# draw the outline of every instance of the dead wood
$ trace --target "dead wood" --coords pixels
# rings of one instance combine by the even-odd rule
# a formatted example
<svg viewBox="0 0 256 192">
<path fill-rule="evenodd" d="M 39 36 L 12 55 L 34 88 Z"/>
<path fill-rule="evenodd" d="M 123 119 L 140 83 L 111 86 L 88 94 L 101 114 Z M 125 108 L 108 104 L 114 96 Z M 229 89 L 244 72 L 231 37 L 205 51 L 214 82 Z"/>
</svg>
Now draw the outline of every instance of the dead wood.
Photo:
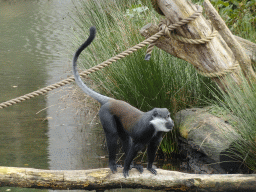
<svg viewBox="0 0 256 192">
<path fill-rule="evenodd" d="M 180 53 L 178 47 L 185 45 L 182 42 L 172 39 L 173 38 L 161 37 L 157 42 L 156 46 L 161 49 L 164 50 L 174 56 L 182 59 L 183 58 L 182 55 L 178 54 Z M 234 37 L 239 43 L 242 47 L 244 52 L 248 55 L 251 60 L 252 63 L 256 64 L 256 44 L 249 41 L 238 36 L 233 35 Z M 150 23 L 146 25 L 140 30 L 140 32 L 141 34 L 146 37 L 149 37 L 155 34 L 159 30 L 157 25 Z M 174 43 L 176 44 L 171 44 Z"/>
<path fill-rule="evenodd" d="M 256 191 L 256 175 L 254 174 L 247 175 L 237 174 L 214 174 L 210 175 L 198 174 L 190 174 L 174 171 L 170 171 L 159 169 L 157 169 L 159 175 L 154 175 L 145 169 L 143 174 L 141 174 L 136 170 L 132 170 L 128 173 L 131 175 L 127 178 L 123 178 L 122 169 L 118 168 L 118 173 L 114 174 L 111 172 L 109 168 L 94 169 L 88 170 L 45 170 L 29 168 L 0 167 L 0 187 L 6 186 L 13 187 L 35 188 L 46 189 L 55 189 L 70 190 L 74 189 L 95 190 L 102 190 L 118 188 L 142 188 L 159 190 L 186 191 L 230 191 L 228 192 L 237 191 Z"/>
<path fill-rule="evenodd" d="M 256 62 L 256 44 L 249 41 L 238 36 L 235 36 L 234 34 L 234 36 L 239 43 L 242 47 L 244 52 L 250 57 L 252 64 L 254 64 L 255 66 Z"/>
<path fill-rule="evenodd" d="M 224 90 L 227 85 L 225 78 L 226 74 L 231 74 L 232 81 L 240 85 L 241 65 L 243 70 L 250 74 L 254 77 L 255 76 L 254 72 L 248 63 L 248 55 L 240 53 L 241 57 L 235 56 L 236 52 L 234 53 L 227 42 L 226 37 L 223 37 L 218 33 L 216 37 L 209 42 L 204 44 L 194 45 L 196 44 L 183 43 L 173 38 L 166 37 L 162 37 L 157 41 L 156 46 L 165 51 L 192 64 L 195 68 L 201 72 L 212 75 L 212 80 L 216 81 Z M 193 14 L 198 9 L 195 5 L 189 1 L 185 0 L 157 0 L 158 6 L 163 14 L 169 19 L 172 24 L 176 23 L 182 19 L 187 18 Z M 208 36 L 213 33 L 214 29 L 209 21 L 208 21 L 201 15 L 193 21 L 183 26 L 179 27 L 175 30 L 175 33 L 180 36 L 192 39 L 200 39 Z M 149 37 L 159 31 L 158 27 L 152 24 L 148 24 L 141 30 L 141 34 L 146 37 Z M 243 53 L 243 50 L 238 42 L 238 46 L 235 50 Z M 214 74 L 223 72 L 224 75 L 217 75 L 218 77 L 214 76 Z M 233 43 L 233 47 L 237 45 Z M 230 35 L 234 38 L 230 32 Z M 221 77 L 221 82 L 219 77 Z"/>
</svg>

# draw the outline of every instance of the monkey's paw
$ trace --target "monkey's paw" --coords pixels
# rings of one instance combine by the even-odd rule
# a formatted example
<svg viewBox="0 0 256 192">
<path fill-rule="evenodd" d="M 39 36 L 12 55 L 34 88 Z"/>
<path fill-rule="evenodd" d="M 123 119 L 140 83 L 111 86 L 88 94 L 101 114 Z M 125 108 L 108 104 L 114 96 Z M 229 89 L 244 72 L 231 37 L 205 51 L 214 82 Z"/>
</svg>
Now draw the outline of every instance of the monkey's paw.
<svg viewBox="0 0 256 192">
<path fill-rule="evenodd" d="M 156 175 L 157 175 L 157 173 L 156 169 L 152 168 L 147 168 L 150 172 Z"/>
<path fill-rule="evenodd" d="M 116 173 L 117 171 L 117 167 L 122 167 L 122 165 L 118 165 L 115 163 L 110 163 L 109 166 L 112 172 L 112 173 Z"/>
<path fill-rule="evenodd" d="M 143 166 L 142 165 L 138 165 L 134 163 L 133 162 L 130 166 L 130 169 L 135 168 L 141 173 L 143 173 Z"/>
<path fill-rule="evenodd" d="M 125 178 L 129 177 L 129 170 L 127 170 L 123 169 L 123 174 Z"/>
</svg>

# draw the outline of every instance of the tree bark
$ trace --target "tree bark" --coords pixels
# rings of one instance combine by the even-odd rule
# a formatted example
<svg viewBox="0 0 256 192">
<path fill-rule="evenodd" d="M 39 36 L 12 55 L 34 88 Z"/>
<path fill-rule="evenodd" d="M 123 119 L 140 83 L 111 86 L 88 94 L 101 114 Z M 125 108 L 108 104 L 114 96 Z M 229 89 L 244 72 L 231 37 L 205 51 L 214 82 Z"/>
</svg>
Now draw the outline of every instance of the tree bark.
<svg viewBox="0 0 256 192">
<path fill-rule="evenodd" d="M 109 168 L 86 170 L 44 170 L 28 168 L 0 167 L 0 187 L 6 186 L 13 187 L 35 188 L 46 189 L 57 189 L 68 190 L 76 189 L 93 190 L 102 190 L 118 188 L 143 188 L 169 191 L 167 190 L 178 191 L 198 191 L 196 192 L 205 191 L 230 191 L 228 192 L 237 191 L 249 191 L 251 192 L 256 191 L 256 175 L 254 174 L 247 175 L 237 174 L 224 175 L 220 174 L 205 175 L 201 174 L 192 174 L 182 173 L 175 171 L 170 171 L 158 169 L 157 168 L 158 174 L 154 175 L 145 169 L 143 174 L 141 174 L 136 170 L 130 170 L 128 178 L 123 178 L 122 169 L 119 168 L 116 174 L 111 173 Z"/>
<path fill-rule="evenodd" d="M 230 48 L 227 43 L 220 34 L 216 34 L 218 35 L 208 43 L 196 45 L 194 44 L 183 43 L 172 38 L 162 37 L 158 40 L 156 46 L 173 55 L 177 57 L 187 61 L 193 65 L 197 69 L 204 72 L 208 73 L 212 73 L 226 71 L 230 69 L 239 64 L 233 52 Z M 196 6 L 189 1 L 185 0 L 157 0 L 158 5 L 161 10 L 168 19 L 174 24 L 181 20 L 190 16 L 197 10 Z M 194 39 L 200 39 L 204 37 L 209 36 L 214 30 L 210 23 L 201 15 L 193 21 L 176 29 L 175 32 L 179 35 L 187 38 Z M 159 31 L 157 27 L 151 24 L 144 27 L 141 31 L 142 35 L 146 37 L 150 37 L 155 33 Z M 237 70 L 232 70 L 231 77 L 233 82 L 240 83 L 241 68 L 238 66 Z M 225 75 L 223 75 L 222 78 L 211 77 L 215 81 L 224 89 L 227 84 L 225 80 Z M 251 76 L 255 76 L 254 72 L 250 69 Z M 246 62 L 246 66 L 249 66 L 246 61 L 241 60 L 240 61 L 244 63 Z M 242 52 L 244 51 L 238 47 L 236 48 Z"/>
<path fill-rule="evenodd" d="M 256 44 L 249 41 L 238 36 L 235 36 L 234 34 L 234 36 L 239 43 L 242 47 L 245 53 L 250 57 L 251 61 L 255 66 L 256 62 Z"/>
</svg>

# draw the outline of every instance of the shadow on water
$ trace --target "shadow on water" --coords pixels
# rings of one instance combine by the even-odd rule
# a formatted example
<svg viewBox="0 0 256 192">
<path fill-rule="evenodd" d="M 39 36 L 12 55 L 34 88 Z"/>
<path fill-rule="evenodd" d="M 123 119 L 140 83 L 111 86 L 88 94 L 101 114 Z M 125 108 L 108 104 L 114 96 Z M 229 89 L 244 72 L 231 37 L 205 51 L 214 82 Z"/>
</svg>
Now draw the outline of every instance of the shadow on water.
<svg viewBox="0 0 256 192">
<path fill-rule="evenodd" d="M 104 137 L 102 129 L 99 125 L 95 116 L 79 116 L 75 107 L 75 101 L 69 96 L 69 92 L 73 90 L 72 85 L 69 85 L 51 92 L 44 96 L 40 96 L 13 106 L 4 109 L 0 109 L 0 166 L 27 167 L 46 169 L 87 169 L 103 167 L 107 167 L 107 160 L 100 157 L 107 155 L 107 151 L 100 145 L 104 142 Z M 74 25 L 69 15 L 75 10 L 71 0 L 53 0 L 49 1 L 43 0 L 31 1 L 19 0 L 0 0 L 0 40 L 1 44 L 0 51 L 0 88 L 1 86 L 0 103 L 36 90 L 66 78 L 71 72 L 72 42 L 73 34 L 72 29 Z M 4 187 L 0 191 L 53 191 L 51 190 L 45 190 L 27 189 Z M 148 190 L 142 190 L 121 189 L 112 191 L 150 191 Z"/>
</svg>

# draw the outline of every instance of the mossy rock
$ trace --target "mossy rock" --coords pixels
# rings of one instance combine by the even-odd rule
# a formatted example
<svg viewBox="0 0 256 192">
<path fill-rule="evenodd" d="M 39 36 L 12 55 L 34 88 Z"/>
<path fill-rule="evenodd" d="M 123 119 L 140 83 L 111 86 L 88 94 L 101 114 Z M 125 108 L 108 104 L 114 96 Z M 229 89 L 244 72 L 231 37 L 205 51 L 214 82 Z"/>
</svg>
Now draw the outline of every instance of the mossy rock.
<svg viewBox="0 0 256 192">
<path fill-rule="evenodd" d="M 190 109 L 183 110 L 177 113 L 175 117 L 175 123 L 178 125 L 180 134 L 187 142 L 189 144 L 195 149 L 203 153 L 216 162 L 220 162 L 220 156 L 223 151 L 227 151 L 231 144 L 235 141 L 239 140 L 240 137 L 231 125 L 226 121 L 219 117 L 217 117 L 209 113 L 209 108 L 194 108 Z"/>
</svg>

